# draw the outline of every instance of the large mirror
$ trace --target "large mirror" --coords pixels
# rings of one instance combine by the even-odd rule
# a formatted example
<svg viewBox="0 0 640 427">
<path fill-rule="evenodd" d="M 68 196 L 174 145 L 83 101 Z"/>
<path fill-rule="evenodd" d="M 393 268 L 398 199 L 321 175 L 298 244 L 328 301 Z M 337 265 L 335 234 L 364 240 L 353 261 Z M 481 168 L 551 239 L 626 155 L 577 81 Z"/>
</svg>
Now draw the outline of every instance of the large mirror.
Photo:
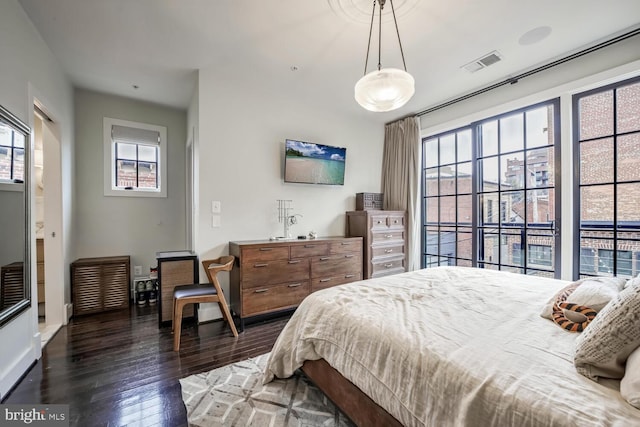
<svg viewBox="0 0 640 427">
<path fill-rule="evenodd" d="M 0 328 L 30 306 L 29 217 L 28 201 L 29 197 L 29 174 L 30 130 L 24 123 L 0 105 Z"/>
</svg>

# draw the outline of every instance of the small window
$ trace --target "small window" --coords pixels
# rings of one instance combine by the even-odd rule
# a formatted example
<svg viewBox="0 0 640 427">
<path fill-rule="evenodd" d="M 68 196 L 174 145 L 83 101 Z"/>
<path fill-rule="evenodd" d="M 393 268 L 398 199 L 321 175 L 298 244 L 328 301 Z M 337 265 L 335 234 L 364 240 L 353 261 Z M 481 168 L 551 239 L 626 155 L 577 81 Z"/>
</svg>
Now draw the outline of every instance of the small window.
<svg viewBox="0 0 640 427">
<path fill-rule="evenodd" d="M 104 177 L 105 181 L 104 192 L 105 196 L 127 196 L 166 197 L 166 128 L 161 126 L 132 122 L 104 117 L 105 172 Z"/>
<path fill-rule="evenodd" d="M 13 130 L 13 128 L 3 123 L 0 123 L 0 182 L 17 183 L 22 183 L 24 180 L 24 150 L 25 138 L 23 134 Z"/>
</svg>

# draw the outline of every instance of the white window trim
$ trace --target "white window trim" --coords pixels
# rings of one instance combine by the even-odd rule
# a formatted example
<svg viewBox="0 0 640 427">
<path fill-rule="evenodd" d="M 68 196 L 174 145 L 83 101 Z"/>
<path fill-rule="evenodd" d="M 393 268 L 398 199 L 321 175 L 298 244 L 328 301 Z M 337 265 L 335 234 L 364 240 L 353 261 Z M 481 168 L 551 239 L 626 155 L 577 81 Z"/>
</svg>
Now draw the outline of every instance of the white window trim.
<svg viewBox="0 0 640 427">
<path fill-rule="evenodd" d="M 158 197 L 167 198 L 167 132 L 166 127 L 105 117 L 103 118 L 104 146 L 104 196 L 111 196 L 136 197 Z M 158 189 L 139 189 L 127 190 L 115 187 L 115 179 L 114 175 L 115 167 L 115 146 L 111 136 L 111 130 L 113 125 L 117 125 L 141 129 L 150 130 L 158 132 L 160 136 L 158 166 Z"/>
</svg>

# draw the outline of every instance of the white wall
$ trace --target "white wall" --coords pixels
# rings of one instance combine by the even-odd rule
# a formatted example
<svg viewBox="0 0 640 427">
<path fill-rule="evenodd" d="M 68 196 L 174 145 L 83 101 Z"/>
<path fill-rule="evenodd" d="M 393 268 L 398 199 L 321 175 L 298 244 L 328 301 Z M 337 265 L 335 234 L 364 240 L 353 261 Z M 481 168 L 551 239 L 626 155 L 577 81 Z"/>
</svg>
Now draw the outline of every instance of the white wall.
<svg viewBox="0 0 640 427">
<path fill-rule="evenodd" d="M 33 125 L 33 104 L 35 95 L 50 109 L 60 126 L 61 148 L 63 175 L 63 216 L 65 224 L 72 223 L 73 189 L 73 166 L 72 162 L 73 142 L 73 94 L 71 86 L 59 64 L 31 23 L 16 0 L 5 0 L 0 15 L 0 59 L 0 103 L 26 123 Z M 9 323 L 0 328 L 0 343 L 6 343 L 0 347 L 0 398 L 4 396 L 40 353 L 40 342 L 37 324 L 37 303 L 34 299 L 31 308 Z M 68 261 L 72 246 L 68 228 L 63 228 L 60 238 L 64 241 L 63 258 Z M 34 278 L 31 283 L 32 295 L 36 293 L 36 282 Z M 68 272 L 63 279 L 68 290 Z M 6 226 L 5 220 L 0 218 L 0 227 Z M 35 277 L 35 262 L 32 266 L 32 277 Z M 35 247 L 32 247 L 32 259 L 35 259 Z M 35 227 L 33 222 L 32 231 Z"/>
<path fill-rule="evenodd" d="M 426 115 L 421 116 L 421 136 L 432 135 L 466 125 L 472 122 L 550 99 L 559 97 L 561 102 L 561 189 L 562 193 L 561 216 L 562 220 L 561 229 L 561 275 L 564 280 L 573 280 L 573 203 L 572 192 L 574 171 L 572 161 L 573 152 L 572 115 L 572 95 L 590 89 L 640 75 L 640 36 L 636 36 L 588 55 L 526 78 L 513 85 L 507 85 Z"/>
<path fill-rule="evenodd" d="M 371 122 L 335 114 L 330 105 L 315 105 L 313 99 L 303 99 L 277 76 L 254 76 L 250 70 L 234 70 L 227 75 L 215 67 L 199 71 L 198 128 L 198 213 L 196 250 L 201 259 L 228 253 L 228 241 L 262 239 L 283 234 L 283 226 L 277 221 L 277 199 L 293 199 L 293 213 L 303 215 L 291 230 L 292 235 L 306 235 L 313 229 L 320 236 L 336 235 L 343 236 L 345 232 L 345 211 L 355 209 L 355 194 L 359 192 L 380 192 L 380 186 L 384 127 Z M 333 186 L 283 183 L 284 142 L 287 137 L 328 145 L 347 147 L 345 186 Z M 222 202 L 221 227 L 212 228 L 211 203 L 214 199 Z M 223 277 L 223 287 L 228 290 L 227 277 Z"/>
<path fill-rule="evenodd" d="M 105 94 L 78 89 L 75 93 L 76 153 L 76 172 L 78 198 L 75 223 L 77 258 L 130 255 L 132 272 L 135 265 L 142 266 L 143 273 L 148 275 L 150 267 L 156 265 L 156 251 L 179 250 L 184 249 L 186 244 L 185 229 L 185 165 L 186 111 Z M 167 127 L 167 174 L 168 186 L 166 198 L 152 197 L 130 197 L 104 196 L 103 187 L 103 117 L 119 119 L 163 126 Z"/>
</svg>

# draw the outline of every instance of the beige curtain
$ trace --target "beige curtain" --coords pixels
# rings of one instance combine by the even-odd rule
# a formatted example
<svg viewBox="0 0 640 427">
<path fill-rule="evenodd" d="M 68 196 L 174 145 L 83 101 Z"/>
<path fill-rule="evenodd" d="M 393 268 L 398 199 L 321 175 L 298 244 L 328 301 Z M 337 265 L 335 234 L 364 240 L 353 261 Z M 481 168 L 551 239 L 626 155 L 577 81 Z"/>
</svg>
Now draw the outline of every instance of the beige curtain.
<svg viewBox="0 0 640 427">
<path fill-rule="evenodd" d="M 385 135 L 382 174 L 382 190 L 384 194 L 384 209 L 391 210 L 403 210 L 407 212 L 407 271 L 412 271 L 420 268 L 420 184 L 420 144 L 419 121 L 418 117 L 408 117 L 385 125 Z"/>
</svg>

